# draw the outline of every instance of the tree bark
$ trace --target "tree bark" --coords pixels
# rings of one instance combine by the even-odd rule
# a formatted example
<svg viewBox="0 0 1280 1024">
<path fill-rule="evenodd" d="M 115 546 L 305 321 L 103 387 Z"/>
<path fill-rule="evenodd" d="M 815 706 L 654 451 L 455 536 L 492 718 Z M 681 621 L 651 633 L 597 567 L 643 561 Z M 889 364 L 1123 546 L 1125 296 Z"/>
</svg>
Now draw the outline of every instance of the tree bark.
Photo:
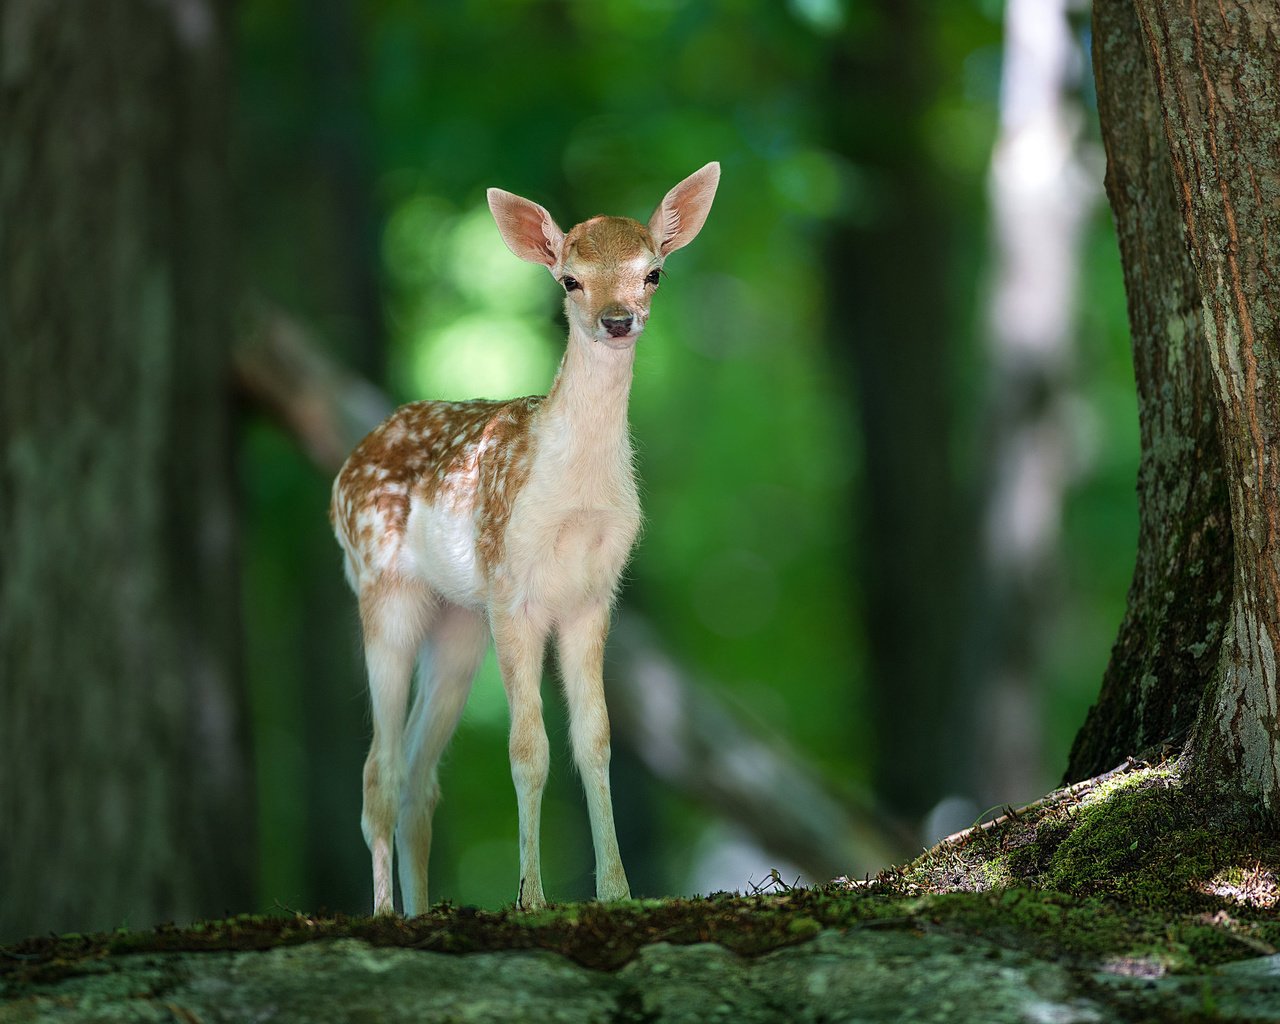
<svg viewBox="0 0 1280 1024">
<path fill-rule="evenodd" d="M 1159 203 L 1160 233 L 1135 233 L 1125 253 L 1132 309 L 1163 295 L 1146 317 L 1156 327 L 1134 335 L 1140 382 L 1149 366 L 1162 375 L 1170 396 L 1164 416 L 1181 411 L 1182 429 L 1149 437 L 1144 422 L 1144 470 L 1169 452 L 1165 466 L 1173 475 L 1154 496 L 1144 491 L 1143 522 L 1165 515 L 1167 545 L 1156 565 L 1167 576 L 1167 604 L 1190 622 L 1203 615 L 1202 630 L 1182 633 L 1183 648 L 1167 649 L 1162 633 L 1137 638 L 1156 657 L 1173 657 L 1171 681 L 1144 674 L 1137 684 L 1171 707 L 1167 721 L 1191 732 L 1186 745 L 1190 774 L 1203 788 L 1245 805 L 1260 802 L 1274 814 L 1280 795 L 1280 740 L 1275 653 L 1280 641 L 1280 404 L 1280 287 L 1275 272 L 1280 192 L 1280 153 L 1275 145 L 1280 104 L 1280 10 L 1268 0 L 1135 0 L 1098 3 L 1100 108 L 1107 133 L 1126 131 L 1136 153 L 1145 135 L 1146 169 L 1126 178 L 1125 150 L 1118 146 L 1109 182 L 1124 244 L 1126 202 Z M 1087 725 L 1072 763 L 1073 775 L 1089 770 Z M 1211 447 L 1208 423 L 1216 418 L 1220 446 Z M 1159 505 L 1160 497 L 1181 494 L 1188 502 Z M 1194 694 L 1202 695 L 1192 724 L 1189 710 Z M 1142 268 L 1162 266 L 1147 281 Z M 1123 707 L 1108 714 L 1120 721 Z"/>
<path fill-rule="evenodd" d="M 1168 741 L 1180 747 L 1193 722 L 1219 654 L 1231 588 L 1232 552 L 1229 510 L 1197 277 L 1188 255 L 1156 90 L 1144 51 L 1139 23 L 1131 0 L 1096 0 L 1093 7 L 1094 69 L 1102 134 L 1107 156 L 1106 188 L 1115 219 L 1127 291 L 1140 420 L 1139 534 L 1136 564 L 1126 611 L 1098 699 L 1074 743 L 1066 774 L 1067 782 L 1094 776 L 1127 757 Z"/>
<path fill-rule="evenodd" d="M 1220 0 L 1215 5 L 1189 0 L 1141 0 L 1136 5 L 1155 80 L 1191 259 L 1200 285 L 1202 312 L 1223 444 L 1224 467 L 1233 527 L 1235 566 L 1229 619 L 1215 675 L 1195 725 L 1191 743 L 1192 771 L 1205 785 L 1262 800 L 1274 813 L 1280 800 L 1280 718 L 1277 713 L 1276 651 L 1280 646 L 1280 397 L 1280 287 L 1275 268 L 1280 262 L 1280 152 L 1276 144 L 1280 113 L 1280 12 L 1272 0 Z"/>
<path fill-rule="evenodd" d="M 0 69 L 0 264 L 4 269 L 0 306 L 0 680 L 0 933 L 102 928 L 219 913 L 249 904 L 254 855 L 239 670 L 238 596 L 229 369 L 225 26 L 221 9 L 203 0 L 169 4 L 124 2 L 89 9 L 73 3 L 12 0 L 3 8 L 3 65 Z"/>
</svg>

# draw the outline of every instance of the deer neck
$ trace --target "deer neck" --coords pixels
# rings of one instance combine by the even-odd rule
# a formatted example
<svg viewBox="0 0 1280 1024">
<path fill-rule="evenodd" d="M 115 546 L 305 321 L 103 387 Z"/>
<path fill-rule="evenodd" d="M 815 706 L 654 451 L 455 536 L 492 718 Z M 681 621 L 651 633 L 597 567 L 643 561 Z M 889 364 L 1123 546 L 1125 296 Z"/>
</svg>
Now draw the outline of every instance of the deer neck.
<svg viewBox="0 0 1280 1024">
<path fill-rule="evenodd" d="M 615 350 L 571 328 L 565 352 L 554 382 L 541 411 L 549 452 L 571 464 L 574 469 L 587 473 L 625 467 L 629 473 L 631 456 L 627 410 L 634 363 L 635 345 Z"/>
</svg>

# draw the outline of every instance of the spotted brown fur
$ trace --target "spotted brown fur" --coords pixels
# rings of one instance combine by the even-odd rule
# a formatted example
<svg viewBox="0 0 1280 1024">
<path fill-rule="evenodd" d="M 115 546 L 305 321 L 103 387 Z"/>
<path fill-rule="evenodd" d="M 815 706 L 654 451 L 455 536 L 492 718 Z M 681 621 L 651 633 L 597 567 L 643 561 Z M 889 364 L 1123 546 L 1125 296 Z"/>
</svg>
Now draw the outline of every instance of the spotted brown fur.
<svg viewBox="0 0 1280 1024">
<path fill-rule="evenodd" d="M 413 504 L 433 505 L 443 502 L 456 509 L 473 509 L 480 562 L 486 571 L 501 560 L 504 538 L 513 500 L 529 473 L 532 441 L 528 426 L 530 418 L 543 399 L 536 396 L 503 401 L 476 400 L 467 402 L 420 401 L 403 406 L 361 441 L 344 465 L 335 482 L 330 512 L 331 523 L 345 536 L 347 550 L 369 567 L 386 565 L 403 539 Z"/>
</svg>

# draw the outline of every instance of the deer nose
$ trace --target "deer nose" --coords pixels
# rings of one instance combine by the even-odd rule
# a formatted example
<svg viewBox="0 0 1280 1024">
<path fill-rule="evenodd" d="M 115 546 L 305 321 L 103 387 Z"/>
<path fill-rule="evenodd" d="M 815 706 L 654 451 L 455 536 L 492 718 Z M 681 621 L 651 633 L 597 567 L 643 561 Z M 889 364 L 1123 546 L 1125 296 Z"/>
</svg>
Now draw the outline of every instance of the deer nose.
<svg viewBox="0 0 1280 1024">
<path fill-rule="evenodd" d="M 600 322 L 611 337 L 621 337 L 627 335 L 630 331 L 634 321 L 633 314 L 622 309 L 610 309 L 601 315 Z"/>
</svg>

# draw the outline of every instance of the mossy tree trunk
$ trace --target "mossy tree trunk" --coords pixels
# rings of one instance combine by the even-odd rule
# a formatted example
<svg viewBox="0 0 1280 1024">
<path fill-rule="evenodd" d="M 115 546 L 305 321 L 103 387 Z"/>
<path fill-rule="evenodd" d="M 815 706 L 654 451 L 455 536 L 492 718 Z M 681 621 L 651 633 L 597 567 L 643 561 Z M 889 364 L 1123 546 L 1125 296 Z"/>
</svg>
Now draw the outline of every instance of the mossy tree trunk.
<svg viewBox="0 0 1280 1024">
<path fill-rule="evenodd" d="M 1109 183 L 1124 252 L 1139 381 L 1161 385 L 1144 404 L 1143 528 L 1156 527 L 1155 567 L 1145 578 L 1141 554 L 1127 626 L 1153 608 L 1145 636 L 1136 634 L 1152 672 L 1120 669 L 1121 689 L 1137 689 L 1136 708 L 1169 707 L 1153 731 L 1192 729 L 1187 745 L 1200 784 L 1275 808 L 1280 800 L 1280 740 L 1275 653 L 1280 644 L 1280 310 L 1280 155 L 1275 144 L 1280 115 L 1280 11 L 1271 0 L 1133 0 L 1099 0 L 1095 7 L 1100 105 L 1110 160 Z M 1083 755 L 1103 732 L 1102 717 L 1126 722 L 1123 702 L 1088 723 L 1071 761 L 1073 775 L 1101 766 Z M 1150 466 L 1162 470 L 1163 485 L 1151 489 Z M 1124 631 L 1112 667 L 1127 657 Z M 1149 409 L 1155 409 L 1161 430 L 1149 430 Z M 1216 420 L 1220 442 L 1213 448 L 1210 421 Z M 1170 632 L 1180 618 L 1193 628 Z M 1133 740 L 1156 738 L 1133 730 Z"/>
<path fill-rule="evenodd" d="M 251 896 L 252 843 L 240 689 L 229 369 L 225 26 L 221 7 L 205 0 L 170 5 L 131 0 L 106 5 L 11 0 L 3 8 L 3 64 L 0 68 L 0 268 L 0 539 L 0 935 L 135 925 L 244 908 Z"/>
</svg>

